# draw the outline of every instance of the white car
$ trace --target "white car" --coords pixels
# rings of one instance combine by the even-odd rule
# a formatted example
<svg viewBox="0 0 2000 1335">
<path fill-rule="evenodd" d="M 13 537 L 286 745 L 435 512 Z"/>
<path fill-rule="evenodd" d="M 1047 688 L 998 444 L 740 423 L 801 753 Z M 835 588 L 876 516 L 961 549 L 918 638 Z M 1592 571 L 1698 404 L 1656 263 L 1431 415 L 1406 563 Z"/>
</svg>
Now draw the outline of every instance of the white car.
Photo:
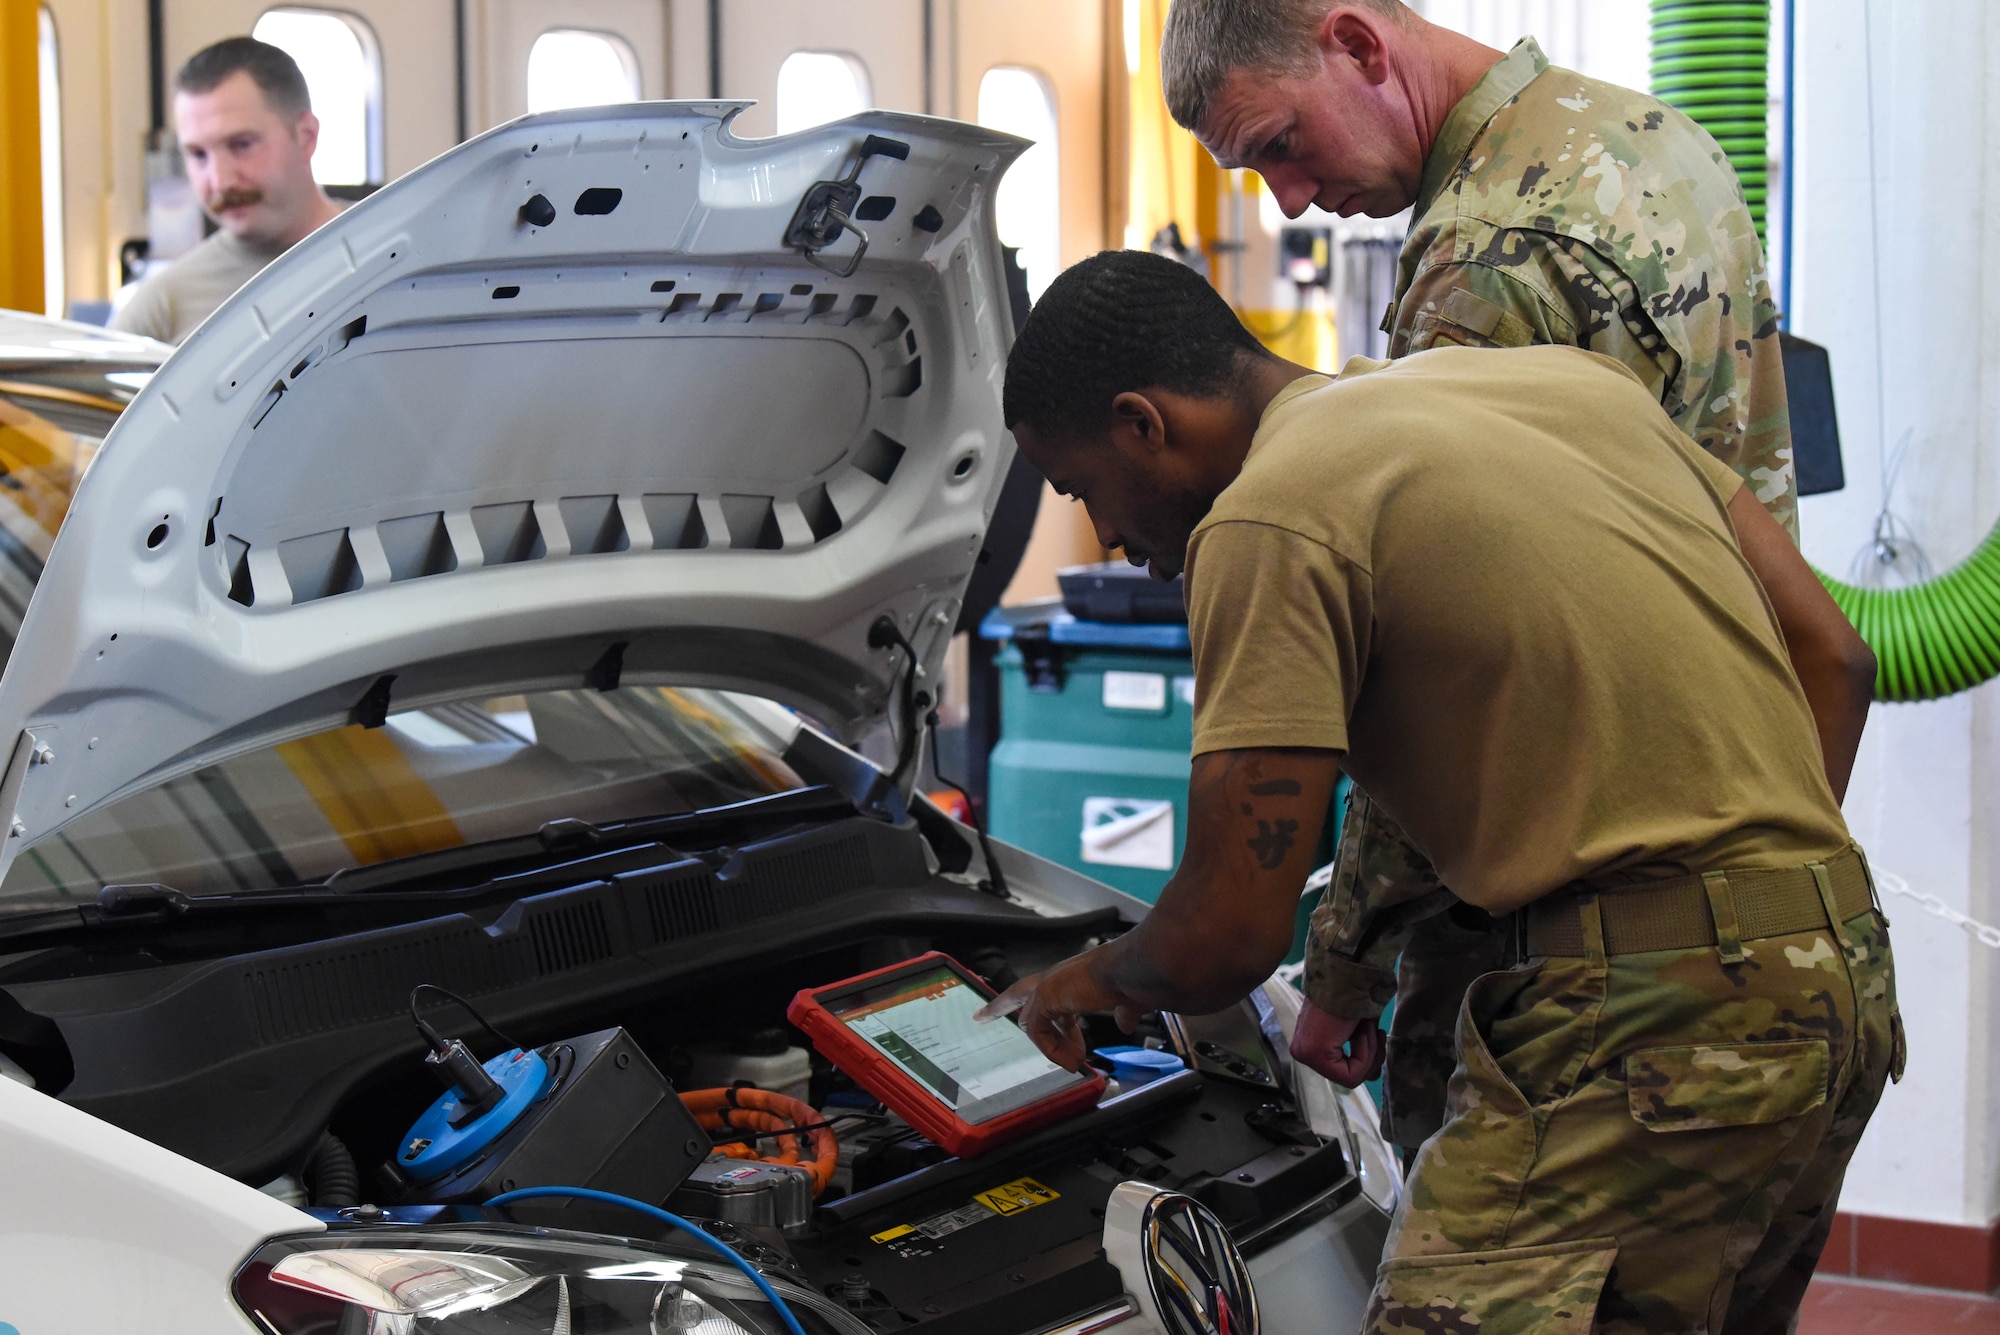
<svg viewBox="0 0 2000 1335">
<path fill-rule="evenodd" d="M 951 820 L 912 791 L 924 720 L 1013 450 L 998 402 L 1012 324 L 993 191 L 1021 143 L 968 125 L 877 112 L 776 140 L 732 137 L 733 103 L 649 104 L 529 117 L 467 143 L 347 211 L 253 281 L 152 374 L 163 349 L 24 318 L 0 326 L 0 610 L 27 605 L 0 692 L 0 1117 L 0 1333 L 166 1333 L 950 1331 L 1316 1331 L 1358 1324 L 1398 1181 L 1369 1104 L 1290 1064 L 1283 1049 L 1299 998 L 1280 981 L 1215 1017 L 1154 1016 L 1135 1039 L 1104 1026 L 1093 1041 L 1151 1045 L 1161 1077 L 1114 1081 L 1097 1107 L 966 1160 L 945 1155 L 784 1027 L 792 994 L 938 948 L 999 985 L 1130 927 L 1144 905 Z M 672 1092 L 744 1078 L 802 1095 L 838 1143 L 822 1168 L 711 1157 Z M 698 1217 L 698 1228 L 575 1195 L 488 1206 L 495 1189 L 587 1185 Z M 491 1112 L 457 1061 L 497 1075 Z M 745 1141 L 777 1160 L 806 1133 Z"/>
</svg>

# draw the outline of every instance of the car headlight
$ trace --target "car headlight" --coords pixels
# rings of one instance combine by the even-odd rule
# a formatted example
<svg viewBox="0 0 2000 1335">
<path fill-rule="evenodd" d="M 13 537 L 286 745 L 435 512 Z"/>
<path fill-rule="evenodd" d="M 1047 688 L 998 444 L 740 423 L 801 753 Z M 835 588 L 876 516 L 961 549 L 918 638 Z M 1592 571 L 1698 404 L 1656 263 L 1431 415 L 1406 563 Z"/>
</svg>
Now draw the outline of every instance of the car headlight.
<svg viewBox="0 0 2000 1335">
<path fill-rule="evenodd" d="M 583 1331 L 615 1335 L 768 1335 L 786 1330 L 770 1304 L 745 1276 L 717 1262 L 636 1243 L 541 1229 L 460 1226 L 413 1228 L 380 1227 L 275 1240 L 260 1248 L 237 1274 L 233 1290 L 238 1303 L 269 1335 L 565 1335 Z M 833 1335 L 869 1335 L 868 1330 L 838 1304 L 778 1273 L 765 1274 L 807 1330 Z"/>
</svg>

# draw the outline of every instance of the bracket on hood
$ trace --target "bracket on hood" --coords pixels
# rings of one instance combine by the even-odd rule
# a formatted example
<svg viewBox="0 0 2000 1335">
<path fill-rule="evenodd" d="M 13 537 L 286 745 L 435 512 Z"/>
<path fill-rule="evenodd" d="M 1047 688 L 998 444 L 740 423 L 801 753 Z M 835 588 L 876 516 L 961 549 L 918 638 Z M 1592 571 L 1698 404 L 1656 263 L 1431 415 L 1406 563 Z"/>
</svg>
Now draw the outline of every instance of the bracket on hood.
<svg viewBox="0 0 2000 1335">
<path fill-rule="evenodd" d="M 857 179 L 867 159 L 879 155 L 907 161 L 910 150 L 909 144 L 870 133 L 862 142 L 846 174 L 838 179 L 817 181 L 807 190 L 786 230 L 783 243 L 799 250 L 811 263 L 842 278 L 851 277 L 861 262 L 870 244 L 867 233 L 853 221 L 852 214 L 862 195 Z M 820 260 L 819 253 L 833 244 L 843 232 L 852 232 L 859 243 L 843 267 Z"/>
</svg>

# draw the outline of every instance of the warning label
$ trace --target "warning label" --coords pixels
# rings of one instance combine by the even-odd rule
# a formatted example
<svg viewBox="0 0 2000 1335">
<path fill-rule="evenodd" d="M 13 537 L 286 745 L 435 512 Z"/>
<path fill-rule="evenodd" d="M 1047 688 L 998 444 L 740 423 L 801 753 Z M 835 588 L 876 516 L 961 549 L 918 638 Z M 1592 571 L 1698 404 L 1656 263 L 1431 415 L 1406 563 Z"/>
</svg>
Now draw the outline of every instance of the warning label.
<svg viewBox="0 0 2000 1335">
<path fill-rule="evenodd" d="M 1032 1178 L 1022 1178 L 978 1194 L 967 1204 L 909 1224 L 900 1224 L 871 1236 L 871 1242 L 887 1246 L 894 1253 L 908 1259 L 933 1254 L 929 1244 L 985 1220 L 1017 1214 L 1059 1198 L 1059 1193 Z"/>
<path fill-rule="evenodd" d="M 1002 1216 L 1015 1214 L 1058 1199 L 1060 1194 L 1031 1178 L 1022 1178 L 976 1195 L 975 1200 Z"/>
<path fill-rule="evenodd" d="M 986 1205 L 978 1201 L 919 1221 L 915 1226 L 916 1231 L 933 1240 L 941 1238 L 994 1216 L 996 1212 Z"/>
</svg>

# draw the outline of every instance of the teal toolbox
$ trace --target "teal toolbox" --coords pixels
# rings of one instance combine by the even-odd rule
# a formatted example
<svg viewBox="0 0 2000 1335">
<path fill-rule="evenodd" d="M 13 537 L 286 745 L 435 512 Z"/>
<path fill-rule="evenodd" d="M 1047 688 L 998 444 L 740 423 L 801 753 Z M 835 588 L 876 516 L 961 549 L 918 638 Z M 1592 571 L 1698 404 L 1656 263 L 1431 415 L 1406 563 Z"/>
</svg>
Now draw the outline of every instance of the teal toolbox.
<svg viewBox="0 0 2000 1335">
<path fill-rule="evenodd" d="M 987 809 L 992 836 L 1050 859 L 1150 903 L 1156 902 L 1183 852 L 1195 684 L 1187 629 L 1184 625 L 1081 622 L 1053 599 L 994 610 L 981 622 L 979 634 L 1002 645 L 993 662 L 1001 680 L 1000 739 L 989 757 Z M 1347 785 L 1343 780 L 1314 865 L 1329 860 Z M 1290 963 L 1302 959 L 1306 928 L 1316 895 L 1300 901 Z"/>
<path fill-rule="evenodd" d="M 981 623 L 980 634 L 1003 645 L 994 661 L 1001 680 L 1000 738 L 988 762 L 988 810 L 992 835 L 1082 872 L 1150 903 L 1155 902 L 1178 861 L 1184 840 L 1193 710 L 1193 679 L 1187 627 L 1168 624 L 1116 624 L 1078 621 L 1052 600 L 996 610 Z"/>
</svg>

